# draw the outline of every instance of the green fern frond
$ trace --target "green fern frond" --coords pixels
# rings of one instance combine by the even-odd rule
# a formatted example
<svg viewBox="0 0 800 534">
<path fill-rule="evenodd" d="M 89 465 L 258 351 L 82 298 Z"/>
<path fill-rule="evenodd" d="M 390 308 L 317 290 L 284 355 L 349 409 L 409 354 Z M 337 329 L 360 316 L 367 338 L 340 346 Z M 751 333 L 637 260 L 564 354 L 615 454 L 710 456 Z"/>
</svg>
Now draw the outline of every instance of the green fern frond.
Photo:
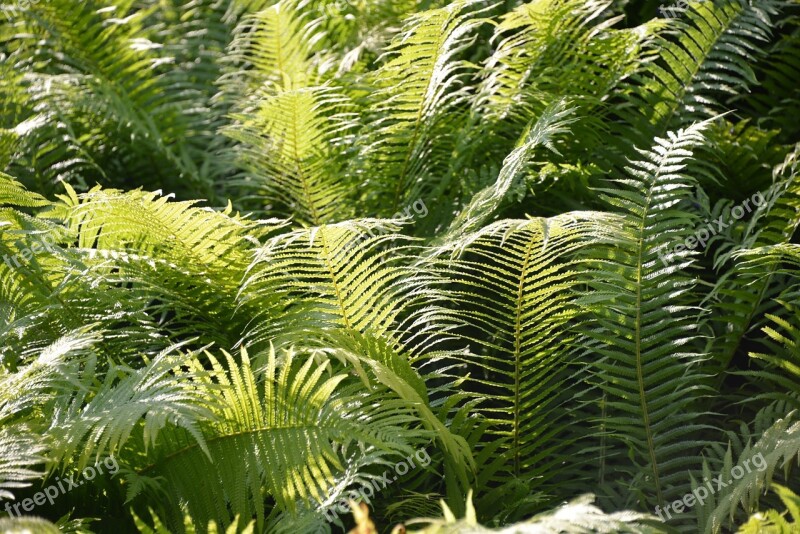
<svg viewBox="0 0 800 534">
<path fill-rule="evenodd" d="M 465 518 L 458 520 L 444 503 L 444 519 L 416 519 L 407 524 L 428 523 L 427 527 L 420 530 L 409 530 L 410 533 L 423 534 L 457 534 L 526 533 L 567 532 L 577 534 L 591 534 L 595 533 L 614 534 L 655 534 L 668 532 L 667 528 L 661 528 L 654 517 L 632 512 L 618 512 L 608 515 L 594 505 L 594 495 L 588 494 L 575 499 L 551 511 L 537 515 L 527 520 L 498 530 L 484 527 L 478 524 L 470 491 L 467 504 L 467 514 Z"/>
<path fill-rule="evenodd" d="M 124 193 L 117 190 L 96 188 L 80 197 L 68 187 L 68 194 L 58 196 L 64 204 L 52 213 L 63 216 L 76 239 L 78 249 L 88 249 L 125 251 L 157 257 L 176 263 L 199 274 L 212 272 L 221 273 L 236 265 L 246 265 L 248 260 L 245 244 L 254 240 L 246 234 L 252 223 L 232 214 L 230 209 L 220 212 L 207 208 L 195 207 L 196 201 L 184 202 L 171 202 L 171 195 L 162 196 L 160 192 L 133 191 Z"/>
<path fill-rule="evenodd" d="M 617 180 L 620 189 L 600 189 L 607 201 L 625 216 L 621 238 L 615 247 L 601 250 L 596 272 L 589 273 L 588 282 L 592 291 L 586 302 L 594 307 L 595 322 L 588 325 L 585 333 L 595 341 L 586 356 L 596 361 L 592 364 L 597 384 L 604 394 L 602 415 L 597 420 L 611 448 L 605 453 L 610 472 L 627 474 L 625 481 L 639 491 L 650 493 L 639 496 L 642 501 L 663 503 L 678 492 L 686 476 L 685 469 L 700 468 L 691 457 L 703 444 L 696 437 L 704 426 L 700 421 L 701 399 L 710 392 L 703 375 L 703 362 L 708 360 L 697 332 L 699 311 L 690 295 L 695 282 L 686 271 L 693 266 L 695 253 L 681 245 L 694 225 L 691 214 L 676 208 L 696 184 L 687 167 L 691 162 L 692 150 L 704 142 L 703 131 L 708 123 L 701 123 L 657 139 L 650 150 L 640 150 L 642 160 L 631 162 L 626 179 Z M 624 458 L 613 459 L 614 451 L 621 455 L 626 448 L 635 460 L 632 466 Z"/>
<path fill-rule="evenodd" d="M 485 22 L 477 17 L 475 9 L 482 4 L 481 0 L 457 0 L 444 7 L 415 14 L 407 21 L 403 30 L 390 44 L 385 62 L 374 76 L 378 89 L 373 96 L 368 146 L 362 151 L 367 159 L 365 173 L 381 168 L 381 176 L 367 176 L 374 197 L 369 204 L 383 215 L 390 215 L 400 209 L 404 200 L 422 199 L 425 182 L 447 167 L 453 144 L 453 126 L 460 115 L 457 108 L 465 96 L 460 84 L 469 66 L 458 57 L 470 44 L 473 32 Z"/>
<path fill-rule="evenodd" d="M 503 201 L 521 188 L 521 178 L 536 148 L 540 146 L 548 147 L 551 151 L 558 153 L 554 145 L 554 137 L 569 131 L 567 127 L 576 120 L 573 116 L 577 108 L 570 107 L 564 99 L 547 107 L 536 120 L 531 122 L 517 143 L 516 147 L 506 158 L 495 183 L 485 188 L 473 196 L 469 204 L 462 210 L 444 233 L 436 238 L 433 245 L 442 244 L 446 247 L 448 242 L 456 240 L 459 236 L 471 233 L 490 220 Z"/>
<path fill-rule="evenodd" d="M 28 191 L 23 185 L 7 174 L 0 172 L 0 206 L 33 207 L 39 208 L 49 205 L 49 201 L 40 195 L 36 193 Z"/>
<path fill-rule="evenodd" d="M 151 176 L 160 178 L 145 184 L 155 188 L 162 183 L 170 184 L 173 191 L 187 192 L 186 184 L 212 200 L 215 192 L 197 161 L 189 155 L 201 154 L 197 145 L 205 144 L 214 133 L 208 131 L 208 122 L 201 115 L 181 112 L 196 105 L 197 93 L 177 90 L 186 82 L 163 67 L 173 59 L 161 55 L 161 46 L 147 38 L 143 25 L 150 8 L 128 10 L 125 6 L 109 6 L 105 2 L 94 0 L 76 6 L 68 1 L 26 3 L 22 15 L 14 19 L 19 26 L 13 61 L 19 65 L 31 65 L 26 87 L 34 103 L 50 111 L 39 115 L 42 120 L 38 125 L 51 135 L 49 143 L 40 136 L 37 156 L 53 179 L 82 181 L 73 175 L 85 168 L 104 168 L 108 173 L 102 178 L 135 175 L 140 181 Z M 67 154 L 56 152 L 51 155 L 53 130 L 66 138 Z M 84 165 L 73 169 L 59 165 L 61 159 L 74 167 L 74 160 L 84 161 Z"/>
<path fill-rule="evenodd" d="M 648 129 L 641 124 L 642 131 L 653 132 L 659 135 L 666 130 L 685 127 L 691 122 L 707 119 L 725 110 L 725 100 L 748 90 L 757 83 L 751 64 L 764 54 L 763 47 L 769 40 L 773 25 L 772 20 L 781 5 L 779 1 L 726 0 L 717 2 L 694 0 L 685 8 L 676 8 L 682 14 L 681 18 L 671 19 L 661 41 L 658 60 L 650 63 L 646 73 L 641 74 L 642 85 L 632 95 L 637 100 L 637 112 L 644 112 L 644 116 L 655 129 Z"/>
<path fill-rule="evenodd" d="M 352 127 L 352 115 L 347 113 L 347 100 L 332 89 L 324 87 L 308 87 L 277 91 L 259 101 L 255 111 L 232 116 L 237 122 L 224 130 L 227 135 L 239 142 L 237 164 L 246 171 L 246 176 L 239 184 L 248 189 L 259 188 L 260 203 L 266 206 L 285 206 L 283 215 L 295 217 L 302 225 L 315 226 L 347 219 L 352 215 L 352 203 L 346 202 L 354 193 L 345 183 L 339 155 L 334 141 Z"/>
<path fill-rule="evenodd" d="M 392 337 L 404 312 L 413 305 L 412 291 L 421 284 L 421 274 L 413 272 L 405 260 L 409 239 L 396 233 L 400 227 L 393 221 L 366 219 L 298 230 L 272 238 L 259 250 L 248 270 L 238 296 L 239 302 L 253 304 L 279 293 L 290 306 L 271 322 L 265 321 L 250 330 L 250 339 L 262 342 L 281 336 L 280 344 L 290 338 L 302 342 L 304 331 L 344 328 L 361 332 L 370 331 L 376 335 Z M 266 304 L 264 310 L 273 310 L 273 306 Z"/>
<path fill-rule="evenodd" d="M 451 468 L 457 473 L 460 481 L 465 486 L 468 482 L 467 472 L 474 472 L 476 465 L 469 445 L 463 437 L 455 434 L 441 421 L 435 415 L 431 409 L 426 384 L 404 356 L 393 349 L 385 339 L 354 332 L 329 333 L 323 337 L 334 347 L 325 350 L 331 357 L 343 359 L 361 377 L 366 386 L 370 380 L 362 368 L 362 364 L 370 368 L 375 379 L 407 402 L 409 407 L 417 413 L 421 423 L 437 437 L 448 456 Z"/>
<path fill-rule="evenodd" d="M 143 521 L 135 512 L 131 512 L 137 529 L 140 534 L 173 534 L 174 531 L 166 527 L 156 513 L 151 508 L 150 515 L 154 523 L 152 527 Z M 228 528 L 224 530 L 225 534 L 253 534 L 256 521 L 252 521 L 243 528 L 239 528 L 239 519 L 237 516 Z M 186 515 L 184 519 L 183 530 L 183 534 L 196 534 L 196 530 L 193 522 L 191 516 Z M 210 520 L 206 531 L 209 534 L 218 534 L 220 531 L 216 522 Z"/>
<path fill-rule="evenodd" d="M 290 91 L 316 85 L 317 81 L 312 56 L 315 50 L 315 44 L 320 38 L 316 23 L 308 23 L 297 9 L 284 0 L 254 14 L 245 16 L 236 28 L 225 61 L 228 67 L 219 82 L 223 92 L 218 98 L 231 99 L 245 97 L 235 105 L 241 107 L 263 92 L 268 94 L 279 90 Z"/>
<path fill-rule="evenodd" d="M 8 425 L 4 423 L 0 431 L 0 501 L 14 499 L 14 495 L 10 490 L 28 487 L 35 480 L 41 478 L 41 472 L 35 471 L 33 467 L 44 464 L 47 448 L 37 433 L 23 424 Z"/>
<path fill-rule="evenodd" d="M 150 464 L 137 469 L 140 476 L 162 475 L 168 482 L 169 494 L 186 501 L 193 519 L 204 523 L 212 519 L 223 525 L 230 524 L 232 514 L 258 518 L 257 525 L 264 525 L 265 503 L 262 496 L 262 488 L 273 498 L 280 510 L 295 512 L 300 503 L 310 504 L 340 498 L 336 494 L 346 489 L 337 485 L 347 465 L 356 465 L 359 456 L 378 462 L 382 456 L 413 452 L 406 437 L 398 433 L 399 427 L 413 421 L 402 402 L 384 398 L 378 404 L 372 396 L 344 386 L 345 375 L 326 376 L 327 363 L 315 364 L 314 358 L 307 358 L 298 364 L 301 354 L 290 349 L 281 353 L 282 363 L 278 364 L 278 354 L 273 350 L 251 363 L 245 351 L 239 364 L 226 353 L 227 370 L 212 356 L 207 354 L 221 395 L 219 409 L 203 428 L 205 453 L 198 442 L 181 433 L 173 432 L 149 460 Z M 198 480 L 214 480 L 213 484 L 198 486 Z"/>
<path fill-rule="evenodd" d="M 765 513 L 758 512 L 751 517 L 748 522 L 737 531 L 737 534 L 791 534 L 797 531 L 800 526 L 800 498 L 786 487 L 776 484 L 772 487 L 780 497 L 794 521 L 791 525 L 783 515 L 774 510 L 770 510 Z"/>
<path fill-rule="evenodd" d="M 717 333 L 713 354 L 722 369 L 726 368 L 743 342 L 754 329 L 757 318 L 768 312 L 771 300 L 784 285 L 776 282 L 783 258 L 791 261 L 792 245 L 788 244 L 800 224 L 800 184 L 798 180 L 798 162 L 800 158 L 800 146 L 795 146 L 788 152 L 784 161 L 773 170 L 773 184 L 768 190 L 753 197 L 752 217 L 745 227 L 741 237 L 716 257 L 717 266 L 731 265 L 721 275 L 707 298 L 712 307 L 712 320 L 717 323 L 715 329 Z M 721 212 L 717 220 L 721 219 L 725 223 L 736 219 Z"/>
<path fill-rule="evenodd" d="M 567 385 L 576 383 L 578 370 L 570 361 L 571 343 L 578 339 L 567 327 L 581 312 L 575 302 L 578 286 L 576 253 L 608 235 L 603 229 L 614 224 L 615 217 L 599 213 L 575 212 L 548 219 L 500 221 L 446 244 L 454 257 L 430 257 L 429 267 L 451 285 L 444 291 L 449 303 L 443 317 L 459 327 L 447 330 L 449 336 L 469 347 L 463 351 L 453 351 L 444 358 L 454 364 L 446 367 L 459 388 L 477 399 L 470 411 L 481 415 L 487 427 L 476 452 L 479 467 L 477 485 L 482 490 L 517 481 L 530 493 L 532 488 L 548 488 L 557 479 L 580 471 L 580 460 L 573 458 L 573 472 L 559 460 L 572 442 L 562 432 L 570 415 L 564 406 L 574 392 Z M 490 303 L 503 303 L 491 313 L 485 308 Z"/>
<path fill-rule="evenodd" d="M 7 518 L 0 518 L 0 531 L 9 534 L 25 534 L 35 532 L 39 534 L 58 534 L 62 532 L 55 524 L 41 518 L 33 517 Z"/>
<path fill-rule="evenodd" d="M 767 336 L 763 343 L 770 353 L 750 352 L 750 357 L 766 363 L 769 368 L 753 374 L 776 384 L 779 396 L 782 390 L 791 392 L 800 390 L 800 310 L 797 306 L 779 300 L 776 302 L 783 307 L 783 315 L 767 314 L 766 318 L 771 322 L 761 330 Z"/>
<path fill-rule="evenodd" d="M 140 369 L 110 368 L 100 386 L 76 392 L 74 397 L 61 397 L 49 433 L 56 442 L 52 454 L 56 461 L 65 461 L 77 456 L 77 467 L 82 470 L 94 456 L 96 460 L 106 455 L 114 455 L 123 448 L 140 424 L 142 443 L 145 450 L 156 445 L 161 431 L 169 424 L 185 429 L 193 438 L 199 448 L 208 454 L 208 448 L 198 425 L 199 421 L 213 420 L 215 416 L 209 394 L 214 388 L 202 388 L 203 384 L 208 382 L 204 372 L 195 364 L 187 370 L 180 369 L 185 364 L 182 358 L 174 353 L 175 347 L 162 353 Z"/>
<path fill-rule="evenodd" d="M 504 16 L 497 26 L 493 38 L 498 44 L 485 67 L 485 77 L 479 90 L 476 105 L 483 110 L 490 125 L 499 119 L 513 120 L 519 115 L 527 122 L 532 99 L 552 99 L 570 95 L 577 99 L 592 97 L 598 100 L 606 97 L 615 85 L 634 71 L 641 34 L 631 30 L 610 30 L 622 17 L 611 15 L 611 0 L 592 0 L 588 2 L 572 0 L 548 0 L 523 4 Z"/>
<path fill-rule="evenodd" d="M 739 508 L 750 514 L 756 511 L 760 497 L 778 472 L 783 469 L 786 474 L 795 462 L 800 461 L 800 423 L 794 421 L 794 411 L 769 428 L 752 446 L 748 444 L 740 454 L 736 466 L 740 466 L 740 476 L 729 477 L 734 466 L 730 449 L 719 473 L 712 473 L 707 463 L 704 463 L 703 471 L 704 483 L 720 476 L 724 486 L 714 485 L 716 491 L 711 493 L 706 503 L 698 503 L 700 526 L 701 531 L 716 534 L 733 522 L 736 513 Z M 756 468 L 744 469 L 745 461 Z M 693 480 L 693 490 L 702 485 Z M 757 464 L 755 458 L 761 459 Z"/>
</svg>

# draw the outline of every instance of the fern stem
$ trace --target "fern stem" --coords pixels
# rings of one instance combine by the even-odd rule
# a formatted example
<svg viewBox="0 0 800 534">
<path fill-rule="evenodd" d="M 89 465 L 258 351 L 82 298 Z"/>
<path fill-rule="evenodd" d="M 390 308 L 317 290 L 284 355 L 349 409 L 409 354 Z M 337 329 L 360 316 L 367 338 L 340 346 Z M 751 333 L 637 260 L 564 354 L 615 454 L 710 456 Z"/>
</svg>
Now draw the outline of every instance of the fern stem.
<svg viewBox="0 0 800 534">
<path fill-rule="evenodd" d="M 534 243 L 534 239 L 529 239 L 528 245 L 522 267 L 518 287 L 515 314 L 515 334 L 514 345 L 515 375 L 514 394 L 515 398 L 514 403 L 514 424 L 513 429 L 514 473 L 518 476 L 521 472 L 519 444 L 520 444 L 520 394 L 521 386 L 520 382 L 522 365 L 520 361 L 521 355 L 521 331 L 522 329 L 521 320 L 523 309 L 524 284 L 532 256 Z"/>
<path fill-rule="evenodd" d="M 648 408 L 644 383 L 641 340 L 642 304 L 642 274 L 643 266 L 645 225 L 652 200 L 653 190 L 662 171 L 663 163 L 667 158 L 665 157 L 659 162 L 659 166 L 649 186 L 640 222 L 638 248 L 636 291 L 635 347 L 636 369 L 640 403 L 650 459 L 654 476 L 654 482 L 659 505 L 663 505 L 664 501 L 660 483 L 659 473 Z"/>
</svg>

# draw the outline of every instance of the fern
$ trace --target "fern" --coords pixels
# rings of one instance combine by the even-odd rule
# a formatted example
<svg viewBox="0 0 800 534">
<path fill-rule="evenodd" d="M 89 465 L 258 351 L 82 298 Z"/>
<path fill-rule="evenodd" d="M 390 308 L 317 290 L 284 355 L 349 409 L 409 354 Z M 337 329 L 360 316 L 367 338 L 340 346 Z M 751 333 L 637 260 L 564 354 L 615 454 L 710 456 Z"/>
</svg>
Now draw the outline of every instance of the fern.
<svg viewBox="0 0 800 534">
<path fill-rule="evenodd" d="M 684 212 L 674 209 L 689 193 L 694 183 L 687 170 L 693 148 L 703 143 L 704 122 L 655 140 L 652 149 L 641 152 L 643 159 L 631 164 L 628 178 L 619 181 L 620 189 L 602 189 L 607 201 L 625 213 L 623 233 L 616 247 L 609 248 L 597 264 L 598 274 L 588 282 L 596 292 L 586 302 L 600 304 L 595 309 L 596 322 L 585 331 L 595 342 L 590 350 L 595 354 L 594 372 L 597 384 L 604 393 L 598 423 L 610 444 L 604 455 L 615 471 L 627 473 L 633 480 L 633 487 L 637 492 L 649 489 L 653 494 L 639 494 L 638 498 L 646 502 L 663 503 L 674 494 L 686 468 L 696 468 L 690 451 L 698 449 L 703 443 L 685 438 L 703 428 L 700 422 L 701 399 L 710 392 L 702 372 L 703 363 L 707 358 L 697 337 L 698 318 L 689 298 L 694 283 L 686 271 L 693 263 L 693 252 L 672 248 L 688 236 L 693 220 Z M 618 447 L 629 450 L 635 466 L 625 467 L 616 457 Z"/>
<path fill-rule="evenodd" d="M 98 477 L 33 510 L 49 522 L 3 517 L 0 530 L 191 532 L 336 532 L 353 526 L 340 504 L 360 493 L 351 506 L 359 533 L 416 516 L 440 516 L 436 501 L 444 500 L 444 518 L 428 520 L 426 531 L 719 532 L 751 520 L 746 528 L 795 528 L 778 510 L 796 488 L 798 380 L 798 215 L 796 102 L 797 1 L 692 0 L 669 5 L 653 0 L 143 0 L 52 0 L 0 5 L 0 450 L 1 504 L 35 502 L 55 481 L 81 476 L 94 461 L 116 459 L 120 476 Z M 759 453 L 765 464 L 664 521 L 662 511 Z M 402 471 L 402 464 L 422 450 L 428 462 Z"/>
<path fill-rule="evenodd" d="M 472 32 L 483 23 L 474 12 L 479 0 L 459 0 L 444 7 L 417 14 L 411 17 L 400 34 L 393 41 L 389 48 L 389 56 L 376 75 L 380 83 L 375 94 L 374 119 L 370 121 L 371 134 L 368 139 L 367 168 L 382 168 L 380 179 L 373 177 L 370 181 L 373 198 L 371 203 L 380 209 L 381 214 L 389 215 L 401 209 L 405 200 L 413 201 L 424 196 L 424 189 L 420 188 L 421 178 L 435 175 L 439 169 L 445 168 L 448 149 L 452 144 L 450 132 L 459 115 L 456 111 L 464 96 L 459 87 L 467 66 L 457 55 L 469 46 Z"/>
</svg>

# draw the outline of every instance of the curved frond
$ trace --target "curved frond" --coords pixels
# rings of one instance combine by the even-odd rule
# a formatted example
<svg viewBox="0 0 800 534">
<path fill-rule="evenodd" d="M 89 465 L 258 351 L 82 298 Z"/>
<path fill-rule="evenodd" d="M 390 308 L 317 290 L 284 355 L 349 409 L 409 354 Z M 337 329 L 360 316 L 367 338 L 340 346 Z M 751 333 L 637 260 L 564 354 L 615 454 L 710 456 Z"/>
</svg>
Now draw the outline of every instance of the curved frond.
<svg viewBox="0 0 800 534">
<path fill-rule="evenodd" d="M 337 136 L 343 136 L 352 125 L 351 117 L 346 111 L 348 101 L 331 89 L 323 87 L 310 87 L 288 90 L 280 90 L 259 100 L 256 111 L 234 115 L 237 122 L 224 130 L 227 135 L 239 142 L 237 164 L 245 170 L 246 175 L 240 183 L 246 189 L 257 189 L 260 203 L 275 209 L 279 206 L 284 207 L 282 215 L 293 216 L 303 225 L 315 226 L 347 219 L 352 215 L 352 203 L 348 203 L 348 197 L 353 197 L 353 188 L 347 186 L 334 142 Z"/>
<path fill-rule="evenodd" d="M 374 199 L 368 204 L 377 208 L 382 215 L 389 215 L 400 210 L 405 200 L 413 201 L 424 196 L 423 192 L 426 182 L 436 176 L 437 170 L 446 169 L 453 143 L 452 128 L 460 115 L 457 108 L 465 97 L 460 84 L 469 66 L 459 56 L 471 43 L 474 32 L 484 21 L 476 17 L 475 7 L 482 4 L 481 0 L 457 0 L 444 7 L 415 14 L 406 23 L 402 32 L 393 40 L 384 63 L 374 76 L 379 88 L 374 94 L 370 136 L 365 150 L 367 172 L 380 168 L 381 176 L 366 176 Z"/>
</svg>

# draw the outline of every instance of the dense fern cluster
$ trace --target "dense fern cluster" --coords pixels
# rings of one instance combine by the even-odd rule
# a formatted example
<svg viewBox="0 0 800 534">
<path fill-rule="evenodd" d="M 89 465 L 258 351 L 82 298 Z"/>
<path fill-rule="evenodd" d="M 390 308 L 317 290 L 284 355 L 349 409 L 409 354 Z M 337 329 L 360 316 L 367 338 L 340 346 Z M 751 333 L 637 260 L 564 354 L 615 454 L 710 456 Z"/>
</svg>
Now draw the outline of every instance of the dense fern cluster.
<svg viewBox="0 0 800 534">
<path fill-rule="evenodd" d="M 693 0 L 666 6 L 656 0 L 26 0 L 0 7 L 0 530 L 41 532 L 342 532 L 357 523 L 361 533 L 428 516 L 423 532 L 482 532 L 516 523 L 515 532 L 797 532 L 800 447 L 800 17 L 798 0 Z M 373 494 L 352 520 L 341 505 L 366 486 Z M 431 460 L 402 472 L 394 468 L 421 451 Z M 111 462 L 119 469 L 88 478 L 88 473 Z"/>
</svg>

